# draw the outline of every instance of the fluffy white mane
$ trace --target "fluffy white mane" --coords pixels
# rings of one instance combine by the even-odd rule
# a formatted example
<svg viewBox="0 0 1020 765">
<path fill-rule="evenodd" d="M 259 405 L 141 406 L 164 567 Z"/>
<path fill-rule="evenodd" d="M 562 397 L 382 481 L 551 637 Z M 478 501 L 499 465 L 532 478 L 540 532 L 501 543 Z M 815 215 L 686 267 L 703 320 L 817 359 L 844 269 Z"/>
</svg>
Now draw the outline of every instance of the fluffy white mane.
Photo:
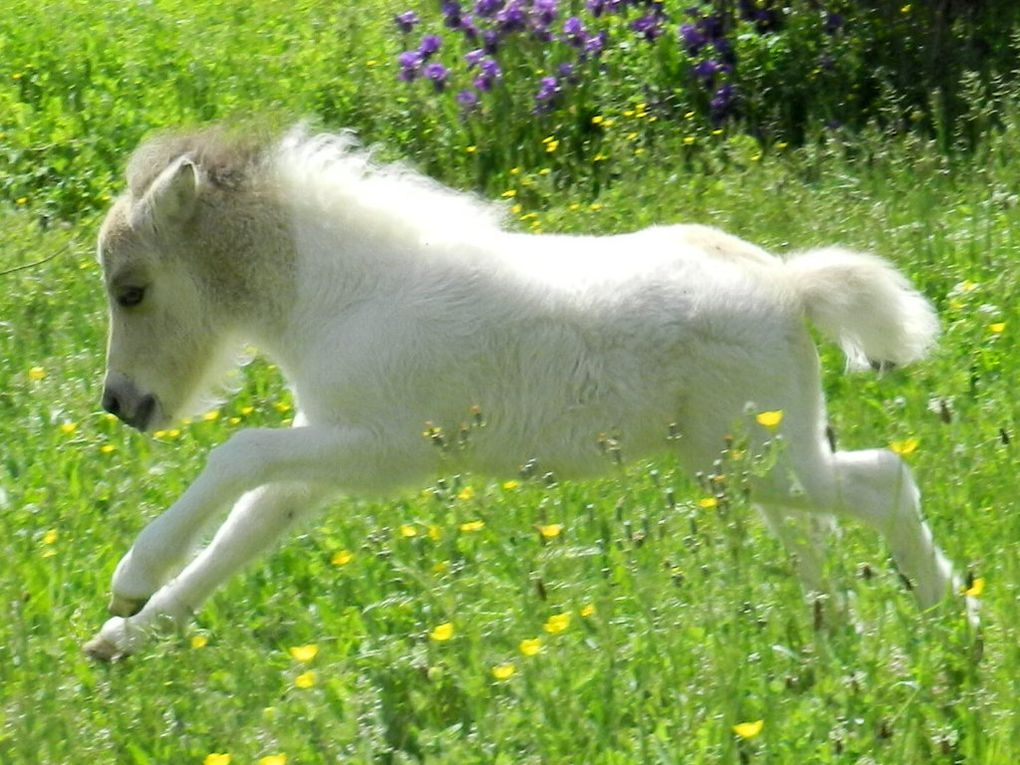
<svg viewBox="0 0 1020 765">
<path fill-rule="evenodd" d="M 394 237 L 408 236 L 417 242 L 463 241 L 501 230 L 505 216 L 504 206 L 469 193 L 451 189 L 401 163 L 384 164 L 376 161 L 370 150 L 363 148 L 352 132 L 311 135 L 305 127 L 299 126 L 290 130 L 279 143 L 273 163 L 278 178 L 291 203 L 315 211 L 327 211 L 334 217 L 346 221 L 371 222 Z"/>
</svg>

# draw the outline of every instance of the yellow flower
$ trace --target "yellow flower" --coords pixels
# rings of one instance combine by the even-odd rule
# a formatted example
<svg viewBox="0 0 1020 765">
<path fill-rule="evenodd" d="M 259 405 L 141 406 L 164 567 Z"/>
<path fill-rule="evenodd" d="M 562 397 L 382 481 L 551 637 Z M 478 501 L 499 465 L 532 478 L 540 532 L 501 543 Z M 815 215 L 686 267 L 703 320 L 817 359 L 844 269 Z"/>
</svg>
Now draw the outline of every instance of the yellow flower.
<svg viewBox="0 0 1020 765">
<path fill-rule="evenodd" d="M 911 437 L 906 439 L 892 441 L 889 446 L 890 450 L 901 456 L 907 456 L 916 451 L 919 445 L 919 439 L 915 437 Z"/>
<path fill-rule="evenodd" d="M 73 422 L 63 422 L 60 427 L 61 432 L 66 435 L 70 435 L 74 433 L 77 429 L 77 424 Z"/>
<path fill-rule="evenodd" d="M 299 662 L 306 663 L 312 661 L 316 656 L 319 650 L 318 646 L 314 644 L 307 644 L 309 645 L 297 646 L 289 648 L 289 652 L 292 657 Z"/>
<path fill-rule="evenodd" d="M 427 532 L 427 536 L 433 541 L 439 541 L 442 537 L 442 531 L 440 527 L 433 524 L 428 527 Z"/>
<path fill-rule="evenodd" d="M 698 506 L 704 509 L 710 509 L 716 507 L 718 503 L 716 497 L 704 497 L 697 501 Z"/>
<path fill-rule="evenodd" d="M 479 520 L 475 520 L 460 524 L 460 531 L 465 532 L 477 532 L 484 528 L 485 524 L 484 521 Z"/>
<path fill-rule="evenodd" d="M 465 501 L 472 499 L 475 494 L 474 488 L 467 486 L 460 490 L 456 496 L 458 500 Z"/>
<path fill-rule="evenodd" d="M 290 403 L 283 401 L 279 401 L 274 404 L 274 407 L 278 413 L 284 414 L 292 410 L 292 406 Z"/>
<path fill-rule="evenodd" d="M 47 373 L 43 367 L 38 366 L 34 366 L 29 369 L 28 374 L 29 379 L 35 381 L 39 381 L 45 378 Z"/>
<path fill-rule="evenodd" d="M 468 154 L 472 154 L 476 153 L 478 147 L 474 145 L 470 145 L 465 148 L 465 150 Z"/>
<path fill-rule="evenodd" d="M 268 755 L 263 757 L 258 760 L 258 765 L 286 765 L 287 761 L 287 756 L 284 754 L 276 754 L 274 755 Z"/>
<path fill-rule="evenodd" d="M 579 612 L 581 617 L 586 618 L 593 616 L 595 614 L 596 610 L 593 604 L 589 603 L 584 605 L 583 605 Z"/>
<path fill-rule="evenodd" d="M 174 439 L 178 438 L 182 432 L 180 430 L 175 428 L 175 429 L 168 430 L 166 434 L 169 438 Z"/>
<path fill-rule="evenodd" d="M 105 444 L 100 447 L 100 452 L 105 455 L 113 453 L 116 449 L 115 445 L 109 444 Z"/>
<path fill-rule="evenodd" d="M 350 563 L 353 559 L 353 554 L 344 548 L 334 553 L 331 559 L 331 563 L 336 566 L 344 566 Z"/>
<path fill-rule="evenodd" d="M 50 545 L 57 541 L 58 536 L 58 532 L 54 529 L 49 529 L 44 535 L 42 539 L 43 544 Z"/>
<path fill-rule="evenodd" d="M 17 205 L 22 206 L 26 205 L 28 201 L 28 197 L 20 197 L 15 200 Z M 15 76 L 20 79 L 20 74 Z"/>
<path fill-rule="evenodd" d="M 441 561 L 434 564 L 432 568 L 433 573 L 437 575 L 441 575 L 445 573 L 449 570 L 449 561 Z"/>
<path fill-rule="evenodd" d="M 239 411 L 242 416 L 247 416 L 251 415 L 254 411 L 254 407 L 249 405 L 242 407 Z"/>
<path fill-rule="evenodd" d="M 1001 333 L 1005 330 L 1006 324 L 1005 322 L 999 322 L 988 325 L 989 330 L 993 333 L 997 334 Z"/>
<path fill-rule="evenodd" d="M 605 117 L 601 115 L 596 115 L 591 118 L 591 124 L 596 125 L 602 125 L 605 121 Z"/>
<path fill-rule="evenodd" d="M 208 644 L 208 637 L 204 635 L 200 634 L 196 634 L 190 639 L 190 644 L 193 649 L 200 649 L 204 647 Z"/>
<path fill-rule="evenodd" d="M 541 652 L 542 648 L 540 638 L 535 638 L 531 639 L 525 639 L 520 642 L 519 649 L 522 654 L 526 656 L 534 656 Z"/>
<path fill-rule="evenodd" d="M 494 678 L 498 681 L 505 681 L 512 677 L 515 674 L 516 670 L 515 666 L 511 663 L 504 663 L 492 667 L 491 671 Z"/>
<path fill-rule="evenodd" d="M 297 688 L 302 689 L 307 689 L 314 686 L 316 681 L 316 674 L 312 671 L 306 671 L 296 677 L 294 683 Z"/>
<path fill-rule="evenodd" d="M 565 630 L 569 625 L 571 616 L 569 612 L 563 612 L 563 613 L 551 615 L 544 625 L 544 630 L 550 634 L 556 634 Z"/>
<path fill-rule="evenodd" d="M 440 642 L 444 642 L 450 640 L 453 636 L 455 632 L 453 624 L 448 622 L 437 625 L 435 628 L 433 628 L 429 634 L 430 639 Z"/>
<path fill-rule="evenodd" d="M 502 484 L 502 488 L 507 491 L 511 491 L 517 489 L 520 485 L 517 480 L 508 480 Z"/>
<path fill-rule="evenodd" d="M 982 577 L 977 577 L 972 581 L 971 585 L 963 590 L 963 594 L 968 597 L 979 598 L 983 592 L 985 584 L 985 579 Z"/>
<path fill-rule="evenodd" d="M 758 424 L 770 430 L 775 430 L 781 422 L 784 414 L 783 410 L 761 411 L 755 418 Z"/>
<path fill-rule="evenodd" d="M 219 410 L 211 410 L 203 414 L 202 419 L 206 422 L 214 422 L 219 419 L 221 414 Z"/>
<path fill-rule="evenodd" d="M 909 14 L 912 8 L 911 4 L 905 4 L 900 8 L 900 12 L 903 14 Z"/>
<path fill-rule="evenodd" d="M 416 537 L 418 533 L 417 529 L 414 525 L 410 524 L 402 524 L 399 528 L 399 532 L 402 537 L 409 538 Z"/>
<path fill-rule="evenodd" d="M 683 145 L 693 145 L 696 141 L 696 136 L 685 136 L 683 139 Z"/>
<path fill-rule="evenodd" d="M 558 140 L 546 141 L 546 149 L 547 153 L 554 153 L 558 148 L 560 142 Z"/>
<path fill-rule="evenodd" d="M 563 525 L 558 523 L 553 523 L 555 524 L 541 525 L 538 527 L 542 537 L 547 538 L 554 538 L 560 535 L 563 529 Z"/>
<path fill-rule="evenodd" d="M 229 765 L 231 761 L 231 755 L 226 753 L 211 753 L 204 758 L 203 765 Z"/>
<path fill-rule="evenodd" d="M 758 720 L 756 721 L 739 723 L 733 726 L 732 731 L 742 738 L 746 739 L 750 739 L 760 734 L 764 726 L 764 720 Z"/>
<path fill-rule="evenodd" d="M 508 199 L 517 197 L 517 191 L 513 189 L 505 190 L 501 195 L 502 197 Z"/>
</svg>

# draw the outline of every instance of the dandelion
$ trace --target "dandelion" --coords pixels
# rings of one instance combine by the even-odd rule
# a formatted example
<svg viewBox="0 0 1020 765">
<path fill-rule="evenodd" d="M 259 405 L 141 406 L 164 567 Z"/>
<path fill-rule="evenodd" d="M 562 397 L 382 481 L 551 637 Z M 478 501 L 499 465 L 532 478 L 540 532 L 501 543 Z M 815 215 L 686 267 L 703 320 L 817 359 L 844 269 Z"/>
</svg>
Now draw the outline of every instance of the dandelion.
<svg viewBox="0 0 1020 765">
<path fill-rule="evenodd" d="M 319 649 L 317 645 L 313 644 L 308 645 L 289 647 L 289 654 L 297 661 L 303 663 L 307 663 L 313 660 L 318 653 Z"/>
<path fill-rule="evenodd" d="M 332 566 L 344 566 L 349 564 L 353 559 L 353 554 L 345 548 L 334 553 L 331 559 Z"/>
<path fill-rule="evenodd" d="M 563 529 L 563 525 L 558 523 L 551 524 L 538 526 L 538 529 L 542 537 L 547 539 L 554 538 L 560 535 Z"/>
<path fill-rule="evenodd" d="M 76 432 L 77 428 L 77 424 L 73 422 L 66 422 L 60 425 L 60 431 L 65 435 L 70 435 Z"/>
<path fill-rule="evenodd" d="M 295 677 L 294 684 L 298 689 L 307 689 L 313 687 L 316 682 L 316 674 L 312 671 L 307 671 Z"/>
<path fill-rule="evenodd" d="M 982 577 L 976 577 L 969 587 L 965 587 L 962 591 L 965 596 L 975 598 L 981 597 L 985 586 L 985 579 Z"/>
<path fill-rule="evenodd" d="M 481 531 L 485 525 L 484 521 L 477 520 L 462 523 L 459 528 L 461 532 L 468 532 L 466 533 Z"/>
<path fill-rule="evenodd" d="M 429 636 L 432 641 L 443 642 L 450 640 L 454 635 L 455 631 L 452 623 L 449 622 L 438 625 L 430 631 Z"/>
<path fill-rule="evenodd" d="M 501 195 L 502 197 L 508 199 L 517 197 L 517 191 L 513 189 L 505 190 Z"/>
<path fill-rule="evenodd" d="M 522 654 L 526 656 L 534 656 L 541 652 L 542 647 L 540 638 L 535 638 L 531 639 L 525 639 L 520 642 L 519 649 Z"/>
<path fill-rule="evenodd" d="M 546 143 L 546 153 L 554 153 L 558 148 L 560 142 L 558 140 L 554 140 Z"/>
<path fill-rule="evenodd" d="M 467 501 L 473 498 L 475 494 L 474 488 L 467 486 L 457 493 L 456 498 L 462 501 Z"/>
<path fill-rule="evenodd" d="M 231 755 L 227 753 L 211 753 L 204 758 L 203 765 L 229 765 L 231 762 Z"/>
<path fill-rule="evenodd" d="M 221 414 L 219 410 L 211 410 L 203 414 L 202 420 L 206 422 L 214 422 L 219 419 Z"/>
<path fill-rule="evenodd" d="M 688 146 L 693 145 L 696 141 L 696 136 L 685 136 L 683 139 L 683 144 Z"/>
<path fill-rule="evenodd" d="M 410 524 L 402 524 L 399 528 L 399 532 L 402 537 L 407 538 L 412 538 L 418 536 L 418 530 L 414 525 Z"/>
<path fill-rule="evenodd" d="M 441 540 L 442 536 L 442 531 L 440 527 L 433 524 L 428 527 L 427 531 L 427 535 L 430 540 L 437 542 Z"/>
<path fill-rule="evenodd" d="M 770 430 L 775 430 L 780 424 L 783 418 L 784 414 L 783 410 L 773 410 L 771 411 L 763 411 L 756 415 L 756 422 L 760 425 Z"/>
<path fill-rule="evenodd" d="M 736 724 L 732 728 L 733 732 L 744 739 L 750 739 L 755 737 L 762 732 L 764 725 L 763 719 L 751 722 L 744 722 Z"/>
<path fill-rule="evenodd" d="M 919 445 L 919 439 L 915 437 L 911 437 L 906 439 L 892 441 L 889 446 L 890 450 L 896 454 L 902 456 L 907 456 L 915 452 Z"/>
<path fill-rule="evenodd" d="M 511 663 L 504 663 L 492 667 L 491 671 L 494 678 L 498 681 L 505 681 L 511 678 L 515 674 L 516 670 L 515 666 Z"/>
<path fill-rule="evenodd" d="M 595 605 L 588 603 L 583 605 L 579 612 L 581 617 L 586 618 L 593 616 L 596 612 Z"/>
<path fill-rule="evenodd" d="M 569 612 L 562 612 L 564 613 L 554 614 L 549 617 L 544 625 L 544 630 L 550 634 L 556 634 L 565 630 L 569 625 L 571 616 Z"/>
<path fill-rule="evenodd" d="M 591 118 L 591 124 L 598 126 L 599 125 L 603 125 L 605 121 L 605 117 L 601 115 L 596 115 Z"/>
<path fill-rule="evenodd" d="M 239 411 L 242 416 L 247 416 L 251 415 L 254 411 L 254 407 L 249 405 L 242 407 Z"/>
<path fill-rule="evenodd" d="M 703 509 L 710 509 L 715 508 L 718 504 L 718 500 L 714 497 L 704 497 L 697 501 L 698 506 Z"/>
<path fill-rule="evenodd" d="M 292 410 L 292 406 L 290 403 L 283 401 L 279 401 L 274 404 L 274 408 L 281 414 L 286 414 Z"/>
<path fill-rule="evenodd" d="M 191 648 L 197 650 L 205 647 L 208 643 L 208 636 L 201 634 L 196 634 L 190 640 L 190 644 Z"/>
<path fill-rule="evenodd" d="M 28 376 L 31 381 L 40 381 L 46 377 L 46 370 L 40 366 L 33 366 L 28 371 Z"/>
<path fill-rule="evenodd" d="M 108 455 L 116 451 L 116 447 L 111 444 L 105 444 L 100 447 L 100 452 L 104 455 Z"/>
<path fill-rule="evenodd" d="M 477 146 L 473 145 L 470 145 L 465 148 L 465 152 L 469 154 L 475 154 L 477 151 Z M 474 95 L 469 91 L 464 91 L 470 96 Z M 474 103 L 478 103 L 477 102 L 476 96 Z"/>
<path fill-rule="evenodd" d="M 274 755 L 268 755 L 263 757 L 258 760 L 258 765 L 286 765 L 287 761 L 287 756 L 284 754 L 276 754 Z"/>
<path fill-rule="evenodd" d="M 44 535 L 42 539 L 43 544 L 47 545 L 51 545 L 55 543 L 58 537 L 58 532 L 54 529 L 49 529 Z"/>
<path fill-rule="evenodd" d="M 20 206 L 24 206 L 27 205 L 28 199 L 29 198 L 22 196 L 24 197 L 20 197 L 15 200 L 16 204 Z"/>
<path fill-rule="evenodd" d="M 993 333 L 997 334 L 1001 333 L 1005 330 L 1006 324 L 1005 322 L 997 322 L 989 325 L 988 329 Z"/>
</svg>

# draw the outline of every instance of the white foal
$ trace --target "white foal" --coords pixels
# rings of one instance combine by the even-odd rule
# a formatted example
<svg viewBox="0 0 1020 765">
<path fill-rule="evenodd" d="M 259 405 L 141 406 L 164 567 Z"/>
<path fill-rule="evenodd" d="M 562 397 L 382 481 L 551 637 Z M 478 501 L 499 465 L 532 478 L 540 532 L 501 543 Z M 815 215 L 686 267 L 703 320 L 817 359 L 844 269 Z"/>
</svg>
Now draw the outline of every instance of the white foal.
<svg viewBox="0 0 1020 765">
<path fill-rule="evenodd" d="M 254 344 L 277 362 L 292 386 L 301 412 L 290 430 L 244 429 L 210 454 L 206 469 L 172 507 L 146 527 L 115 571 L 110 619 L 85 650 L 106 660 L 138 650 L 158 626 L 182 623 L 229 576 L 272 544 L 288 527 L 336 492 L 379 494 L 424 483 L 441 469 L 507 477 L 530 459 L 562 478 L 591 475 L 607 468 L 599 434 L 610 433 L 631 460 L 672 449 L 692 471 L 710 468 L 732 426 L 748 428 L 753 450 L 770 435 L 747 416 L 749 401 L 760 410 L 782 410 L 785 446 L 774 469 L 752 486 L 752 498 L 795 557 L 808 590 L 823 590 L 821 551 L 811 544 L 810 519 L 832 514 L 857 518 L 882 533 L 923 608 L 931 606 L 960 584 L 919 513 L 918 490 L 901 458 L 886 450 L 833 453 L 828 443 L 817 355 L 804 319 L 843 345 L 852 364 L 906 363 L 923 356 L 938 332 L 933 308 L 889 264 L 872 256 L 832 248 L 781 259 L 725 233 L 701 226 L 658 227 L 619 236 L 531 236 L 503 231 L 498 208 L 398 167 L 379 167 L 346 136 L 314 136 L 294 131 L 281 140 L 260 142 L 208 131 L 155 139 L 138 148 L 128 167 L 128 190 L 116 201 L 101 229 L 99 251 L 112 308 L 104 407 L 143 432 L 161 428 L 191 409 L 245 344 Z M 428 421 L 453 433 L 475 407 L 487 420 L 466 449 L 444 454 L 420 435 Z M 203 529 L 233 506 L 211 543 L 195 557 Z"/>
</svg>

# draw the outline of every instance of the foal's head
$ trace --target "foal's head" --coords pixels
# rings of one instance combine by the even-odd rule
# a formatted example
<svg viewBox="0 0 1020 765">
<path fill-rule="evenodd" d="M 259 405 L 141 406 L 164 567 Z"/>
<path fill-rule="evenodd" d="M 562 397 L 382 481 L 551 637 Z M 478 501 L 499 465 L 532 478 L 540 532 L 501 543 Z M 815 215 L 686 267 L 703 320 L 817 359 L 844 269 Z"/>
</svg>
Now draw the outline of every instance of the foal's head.
<svg viewBox="0 0 1020 765">
<path fill-rule="evenodd" d="M 117 199 L 101 227 L 98 251 L 110 305 L 110 325 L 103 407 L 140 431 L 153 430 L 188 412 L 223 369 L 224 356 L 229 357 L 245 300 L 250 300 L 250 272 L 257 267 L 249 256 L 268 227 L 260 226 L 252 186 L 262 154 L 253 141 L 242 142 L 216 131 L 159 138 L 142 145 L 133 155 L 127 170 L 128 190 Z"/>
</svg>

